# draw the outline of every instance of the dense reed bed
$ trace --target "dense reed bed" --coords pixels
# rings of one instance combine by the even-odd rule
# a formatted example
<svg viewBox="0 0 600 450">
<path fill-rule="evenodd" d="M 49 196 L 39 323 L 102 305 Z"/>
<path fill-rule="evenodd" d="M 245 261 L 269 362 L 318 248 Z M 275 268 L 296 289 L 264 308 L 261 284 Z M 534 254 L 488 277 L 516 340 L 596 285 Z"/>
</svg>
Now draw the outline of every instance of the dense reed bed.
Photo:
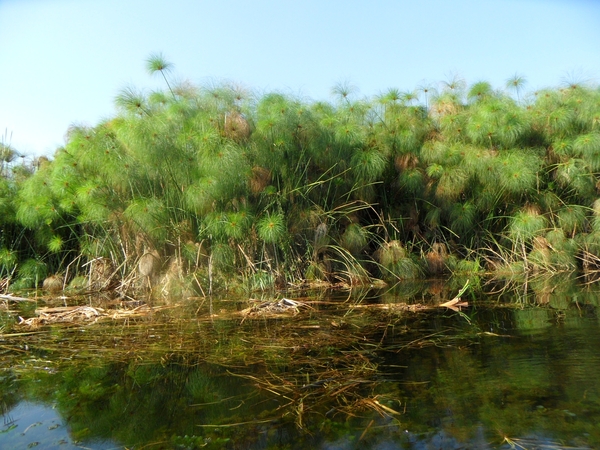
<svg viewBox="0 0 600 450">
<path fill-rule="evenodd" d="M 373 98 L 361 98 L 350 85 L 336 86 L 332 102 L 312 101 L 276 92 L 257 95 L 236 85 L 196 86 L 188 82 L 174 83 L 169 76 L 171 65 L 158 54 L 148 59 L 149 72 L 162 74 L 167 90 L 148 93 L 128 86 L 115 97 L 116 114 L 94 126 L 73 125 L 66 133 L 66 142 L 51 159 L 40 157 L 30 163 L 16 159 L 17 151 L 4 142 L 2 146 L 0 272 L 6 290 L 40 287 L 46 279 L 48 289 L 102 290 L 115 288 L 124 295 L 143 289 L 161 295 L 207 295 L 218 290 L 259 290 L 321 283 L 352 285 L 467 273 L 524 274 L 575 271 L 593 272 L 600 267 L 600 199 L 598 188 L 600 164 L 600 90 L 595 86 L 575 83 L 525 94 L 523 77 L 508 80 L 505 91 L 480 81 L 469 86 L 460 78 L 408 92 L 391 89 Z"/>
</svg>

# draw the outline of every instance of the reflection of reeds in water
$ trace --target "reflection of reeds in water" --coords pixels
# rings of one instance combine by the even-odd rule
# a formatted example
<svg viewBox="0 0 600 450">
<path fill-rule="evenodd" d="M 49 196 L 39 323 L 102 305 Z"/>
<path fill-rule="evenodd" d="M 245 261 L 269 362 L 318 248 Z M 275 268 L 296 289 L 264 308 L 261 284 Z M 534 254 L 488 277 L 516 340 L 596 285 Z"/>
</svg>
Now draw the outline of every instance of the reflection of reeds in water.
<svg viewBox="0 0 600 450">
<path fill-rule="evenodd" d="M 379 304 L 364 304 L 359 300 L 354 300 L 352 309 L 348 310 L 348 303 L 300 301 L 283 298 L 284 302 L 265 302 L 242 312 L 243 317 L 260 316 L 260 321 L 248 321 L 246 326 L 238 330 L 246 348 L 252 348 L 253 358 L 246 352 L 244 357 L 246 364 L 252 363 L 265 368 L 250 373 L 230 370 L 231 375 L 244 378 L 260 389 L 273 395 L 280 403 L 274 414 L 279 417 L 291 417 L 298 428 L 309 428 L 313 418 L 340 414 L 350 417 L 375 413 L 383 417 L 396 418 L 402 413 L 395 398 L 383 396 L 378 392 L 380 369 L 375 355 L 382 342 L 370 342 L 363 346 L 359 345 L 354 331 L 358 329 L 367 335 L 380 327 L 388 328 L 389 322 L 413 311 L 409 305 L 394 311 Z M 262 329 L 259 325 L 285 316 L 285 312 L 277 312 L 283 307 L 297 318 L 282 327 L 278 327 L 275 335 L 271 326 Z M 402 349 L 427 345 L 432 339 L 421 339 L 403 345 Z M 415 311 L 430 310 L 440 306 L 420 306 Z M 435 338 L 438 343 L 445 338 L 441 334 Z M 264 333 L 269 329 L 269 340 L 265 339 Z M 263 316 L 258 310 L 265 309 Z"/>
<path fill-rule="evenodd" d="M 283 373 L 277 373 L 268 371 L 260 376 L 229 373 L 251 381 L 259 388 L 275 395 L 283 403 L 277 410 L 284 411 L 283 415 L 292 415 L 297 427 L 303 429 L 310 415 L 343 413 L 349 416 L 354 416 L 367 410 L 375 411 L 383 416 L 396 416 L 400 413 L 380 403 L 379 397 L 372 393 L 376 384 L 377 365 L 360 352 L 348 352 L 341 356 L 316 358 L 309 356 L 295 359 L 293 364 L 299 370 L 289 370 Z"/>
<path fill-rule="evenodd" d="M 257 320 L 241 321 L 240 313 L 227 315 L 222 312 L 224 308 L 239 309 L 241 301 L 234 306 L 231 298 L 214 305 L 215 316 L 208 316 L 208 301 L 204 300 L 190 308 L 190 302 L 182 302 L 180 313 L 173 306 L 162 308 L 142 306 L 130 311 L 102 311 L 98 308 L 74 308 L 55 311 L 56 320 L 75 320 L 74 315 L 89 314 L 87 322 L 105 319 L 104 327 L 95 327 L 90 333 L 74 333 L 67 347 L 62 333 L 31 335 L 28 342 L 44 342 L 44 349 L 77 352 L 79 362 L 85 358 L 96 362 L 100 352 L 104 361 L 123 361 L 131 367 L 132 379 L 142 386 L 145 377 L 157 386 L 168 386 L 169 375 L 159 379 L 157 375 L 185 373 L 185 391 L 195 403 L 207 403 L 194 407 L 212 409 L 209 403 L 220 403 L 226 414 L 204 416 L 202 427 L 223 427 L 257 423 L 268 418 L 274 429 L 282 423 L 312 432 L 324 418 L 338 422 L 358 416 L 365 417 L 367 422 L 379 415 L 386 424 L 393 423 L 404 413 L 397 389 L 388 389 L 384 379 L 391 367 L 381 368 L 382 352 L 400 352 L 406 349 L 443 343 L 443 331 L 433 336 L 413 336 L 398 343 L 394 335 L 407 333 L 394 326 L 398 322 L 405 328 L 409 309 L 383 310 L 380 304 L 370 304 L 354 290 L 345 299 L 287 298 L 277 302 L 261 302 L 276 310 L 290 308 L 294 315 L 293 319 L 281 314 L 265 314 Z M 227 367 L 236 384 L 244 387 L 242 396 L 230 401 L 220 380 L 213 383 L 199 374 L 187 376 L 193 367 L 207 363 Z M 245 400 L 258 398 L 255 388 L 269 400 L 259 407 L 260 415 L 256 421 L 257 410 L 240 406 Z M 385 342 L 382 331 L 392 339 Z M 110 330 L 109 322 L 119 325 Z"/>
</svg>

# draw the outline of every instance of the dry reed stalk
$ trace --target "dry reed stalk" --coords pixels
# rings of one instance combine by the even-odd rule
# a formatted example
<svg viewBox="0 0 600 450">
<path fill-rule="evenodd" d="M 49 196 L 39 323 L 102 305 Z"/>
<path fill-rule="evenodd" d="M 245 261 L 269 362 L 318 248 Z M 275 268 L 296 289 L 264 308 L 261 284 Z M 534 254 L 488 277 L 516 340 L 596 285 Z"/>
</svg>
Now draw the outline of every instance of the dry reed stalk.
<svg viewBox="0 0 600 450">
<path fill-rule="evenodd" d="M 95 322 L 100 316 L 104 315 L 104 310 L 100 308 L 95 308 L 88 306 L 76 306 L 72 307 L 43 308 L 35 311 L 39 316 L 27 319 L 21 319 L 18 325 L 33 328 L 40 327 L 38 326 L 57 323 L 90 322 Z"/>
<path fill-rule="evenodd" d="M 11 294 L 0 294 L 0 299 L 7 300 L 5 301 L 22 302 L 37 302 L 37 300 L 28 298 L 14 296 Z"/>
<path fill-rule="evenodd" d="M 152 314 L 157 311 L 173 308 L 175 306 L 169 306 L 151 307 L 145 303 L 132 308 L 116 309 L 108 309 L 100 307 L 84 306 L 74 306 L 46 307 L 40 308 L 35 311 L 36 317 L 25 319 L 21 318 L 17 326 L 21 327 L 36 328 L 44 325 L 67 324 L 73 325 L 82 324 L 88 325 L 103 319 L 109 319 L 113 320 L 128 319 L 136 317 L 145 317 Z"/>
<path fill-rule="evenodd" d="M 84 267 L 89 265 L 88 278 L 88 283 L 90 291 L 99 291 L 109 288 L 113 281 L 115 273 L 114 266 L 111 260 L 107 258 L 100 257 L 92 260 L 85 264 Z"/>
</svg>

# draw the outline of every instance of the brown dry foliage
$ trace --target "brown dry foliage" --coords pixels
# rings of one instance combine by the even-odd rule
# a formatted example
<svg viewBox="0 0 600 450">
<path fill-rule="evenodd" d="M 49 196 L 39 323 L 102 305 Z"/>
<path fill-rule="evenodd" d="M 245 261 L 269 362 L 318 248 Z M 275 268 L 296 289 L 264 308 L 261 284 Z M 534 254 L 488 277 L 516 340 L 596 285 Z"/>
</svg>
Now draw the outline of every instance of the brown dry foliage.
<svg viewBox="0 0 600 450">
<path fill-rule="evenodd" d="M 533 216 L 537 216 L 540 214 L 540 210 L 539 206 L 535 204 L 527 203 L 523 208 L 523 212 L 529 215 Z"/>
<path fill-rule="evenodd" d="M 224 128 L 224 135 L 228 138 L 233 140 L 237 142 L 242 142 L 249 138 L 251 131 L 250 125 L 244 116 L 238 112 L 230 112 L 225 115 Z"/>
<path fill-rule="evenodd" d="M 532 243 L 533 249 L 537 250 L 541 250 L 550 248 L 550 245 L 548 241 L 545 237 L 541 236 L 536 236 L 535 238 L 534 236 Z"/>
<path fill-rule="evenodd" d="M 460 105 L 453 101 L 443 99 L 433 104 L 429 111 L 429 115 L 434 118 L 441 118 L 448 115 L 453 115 L 457 114 L 460 110 Z"/>
<path fill-rule="evenodd" d="M 402 171 L 408 169 L 413 169 L 418 166 L 419 161 L 417 157 L 411 153 L 406 154 L 397 156 L 395 159 L 395 166 L 398 171 Z"/>
<path fill-rule="evenodd" d="M 431 248 L 431 249 L 425 256 L 427 263 L 429 273 L 434 275 L 438 275 L 443 273 L 446 269 L 446 261 L 448 254 L 448 252 L 445 244 L 441 243 L 434 243 Z"/>
<path fill-rule="evenodd" d="M 47 291 L 51 293 L 55 293 L 61 291 L 64 285 L 64 277 L 60 275 L 51 275 L 44 280 L 42 286 L 43 290 Z"/>
<path fill-rule="evenodd" d="M 89 263 L 89 288 L 92 290 L 101 290 L 109 288 L 114 283 L 115 273 L 114 263 L 109 258 L 97 258 Z"/>
<path fill-rule="evenodd" d="M 258 166 L 252 167 L 252 174 L 249 182 L 252 193 L 257 194 L 263 191 L 265 187 L 271 183 L 271 173 L 268 169 Z"/>
</svg>

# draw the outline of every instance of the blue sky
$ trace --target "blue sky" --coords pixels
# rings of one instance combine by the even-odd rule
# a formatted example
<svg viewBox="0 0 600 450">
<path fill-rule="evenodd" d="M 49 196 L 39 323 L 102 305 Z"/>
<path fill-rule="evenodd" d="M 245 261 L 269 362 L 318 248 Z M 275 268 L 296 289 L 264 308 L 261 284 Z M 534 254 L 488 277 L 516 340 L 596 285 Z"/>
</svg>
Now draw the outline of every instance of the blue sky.
<svg viewBox="0 0 600 450">
<path fill-rule="evenodd" d="M 435 84 L 459 75 L 470 84 L 483 80 L 501 89 L 508 78 L 518 73 L 527 79 L 526 91 L 557 86 L 569 79 L 597 84 L 600 79 L 600 0 L 363 0 L 277 0 L 0 0 L 0 140 L 26 155 L 52 155 L 64 142 L 65 133 L 71 123 L 94 125 L 115 113 L 114 98 L 127 84 L 148 90 L 164 87 L 160 79 L 147 75 L 144 62 L 151 53 L 160 52 L 174 65 L 173 78 L 203 85 L 223 81 L 235 82 L 259 94 L 276 90 L 314 100 L 330 100 L 332 86 L 344 81 L 358 87 L 360 95 L 370 97 L 392 88 L 408 92 L 426 83 Z"/>
</svg>

